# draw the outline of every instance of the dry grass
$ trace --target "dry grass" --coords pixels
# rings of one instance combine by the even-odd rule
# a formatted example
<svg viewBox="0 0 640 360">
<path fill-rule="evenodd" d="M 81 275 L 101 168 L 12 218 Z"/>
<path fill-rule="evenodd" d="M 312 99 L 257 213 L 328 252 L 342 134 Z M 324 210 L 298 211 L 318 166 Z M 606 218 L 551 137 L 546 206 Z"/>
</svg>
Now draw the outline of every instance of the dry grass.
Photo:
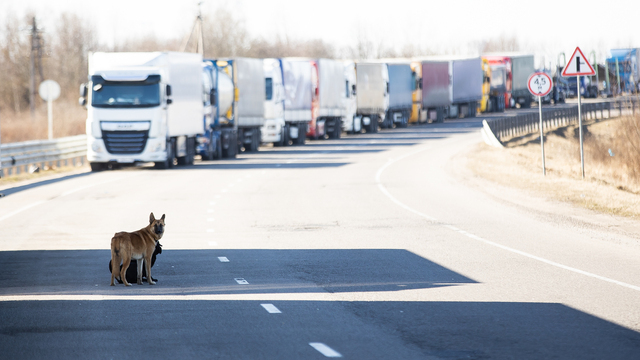
<svg viewBox="0 0 640 360">
<path fill-rule="evenodd" d="M 24 111 L 17 113 L 4 109 L 0 113 L 0 120 L 1 142 L 6 143 L 47 139 L 48 135 L 47 108 L 46 103 L 38 106 L 36 110 L 35 118 L 31 119 L 29 110 Z M 59 99 L 53 102 L 53 134 L 54 138 L 85 134 L 86 111 L 83 107 L 79 106 L 76 101 Z"/>
<path fill-rule="evenodd" d="M 567 202 L 603 213 L 640 219 L 640 131 L 638 131 L 640 117 L 628 117 L 586 124 L 584 129 L 585 179 L 581 180 L 581 171 L 578 126 L 570 126 L 558 129 L 545 135 L 545 157 L 547 176 L 542 175 L 541 150 L 539 136 L 535 135 L 513 139 L 507 142 L 504 149 L 493 148 L 483 144 L 479 145 L 475 152 L 468 154 L 473 161 L 467 162 L 475 174 L 505 186 L 521 188 L 531 192 L 540 197 Z"/>
</svg>

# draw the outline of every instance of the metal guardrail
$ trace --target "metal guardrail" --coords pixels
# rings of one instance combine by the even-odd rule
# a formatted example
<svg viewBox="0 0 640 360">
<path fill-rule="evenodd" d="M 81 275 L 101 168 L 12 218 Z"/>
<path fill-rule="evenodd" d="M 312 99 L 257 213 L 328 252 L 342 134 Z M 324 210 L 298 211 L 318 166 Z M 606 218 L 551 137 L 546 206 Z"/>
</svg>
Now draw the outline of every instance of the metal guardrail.
<svg viewBox="0 0 640 360">
<path fill-rule="evenodd" d="M 497 119 L 487 119 L 486 121 L 490 129 L 499 141 L 505 141 L 515 137 L 523 136 L 539 132 L 540 120 L 539 112 L 536 111 L 509 117 L 505 117 Z M 626 115 L 635 115 L 639 104 L 637 99 L 631 100 L 616 100 L 604 102 L 582 104 L 582 116 L 583 120 L 599 120 Z M 568 108 L 543 108 L 542 113 L 542 117 L 543 127 L 545 131 L 569 125 L 578 123 L 578 104 Z"/>
<path fill-rule="evenodd" d="M 15 143 L 9 143 L 0 145 L 0 176 L 6 176 L 16 174 L 23 172 L 29 172 L 32 166 L 39 166 L 43 168 L 46 166 L 68 166 L 70 162 L 75 166 L 79 163 L 84 164 L 86 160 L 87 146 L 87 139 L 86 134 L 50 140 L 40 140 Z"/>
</svg>

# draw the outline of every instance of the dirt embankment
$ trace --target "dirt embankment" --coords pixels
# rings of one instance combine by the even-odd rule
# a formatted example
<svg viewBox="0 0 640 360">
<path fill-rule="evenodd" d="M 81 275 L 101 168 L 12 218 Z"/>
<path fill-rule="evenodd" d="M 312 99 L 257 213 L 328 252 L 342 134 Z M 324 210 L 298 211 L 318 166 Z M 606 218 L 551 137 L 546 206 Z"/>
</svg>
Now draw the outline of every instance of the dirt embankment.
<svg viewBox="0 0 640 360">
<path fill-rule="evenodd" d="M 567 203 L 603 214 L 621 216 L 634 221 L 640 220 L 640 117 L 615 119 L 586 124 L 584 128 L 585 179 L 581 179 L 581 169 L 578 126 L 570 126 L 561 128 L 545 134 L 545 153 L 546 177 L 542 172 L 542 158 L 539 134 L 512 139 L 506 142 L 504 149 L 494 148 L 482 143 L 466 155 L 468 168 L 477 176 L 505 188 L 526 190 L 523 192 L 545 200 Z"/>
</svg>

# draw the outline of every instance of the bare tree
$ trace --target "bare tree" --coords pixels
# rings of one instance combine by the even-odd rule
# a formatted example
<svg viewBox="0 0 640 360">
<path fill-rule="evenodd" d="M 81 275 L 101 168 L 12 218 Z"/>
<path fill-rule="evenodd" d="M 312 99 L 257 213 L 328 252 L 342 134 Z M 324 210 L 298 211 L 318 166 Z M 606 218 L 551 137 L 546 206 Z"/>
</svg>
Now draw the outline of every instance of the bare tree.
<svg viewBox="0 0 640 360">
<path fill-rule="evenodd" d="M 77 95 L 77 90 L 78 85 L 86 80 L 88 69 L 87 70 L 88 62 L 87 57 L 89 52 L 97 50 L 98 46 L 97 38 L 95 29 L 82 20 L 78 15 L 67 13 L 63 13 L 57 22 L 57 26 L 54 31 L 47 34 L 49 46 L 49 57 L 46 61 L 46 76 L 60 83 L 62 95 L 69 99 L 74 99 Z"/>
<path fill-rule="evenodd" d="M 0 67 L 4 70 L 0 72 L 0 106 L 8 106 L 16 112 L 20 112 L 24 106 L 28 105 L 29 99 L 29 40 L 25 33 L 19 29 L 25 22 L 19 20 L 12 14 L 7 14 L 6 18 L 2 44 L 0 48 Z"/>
</svg>

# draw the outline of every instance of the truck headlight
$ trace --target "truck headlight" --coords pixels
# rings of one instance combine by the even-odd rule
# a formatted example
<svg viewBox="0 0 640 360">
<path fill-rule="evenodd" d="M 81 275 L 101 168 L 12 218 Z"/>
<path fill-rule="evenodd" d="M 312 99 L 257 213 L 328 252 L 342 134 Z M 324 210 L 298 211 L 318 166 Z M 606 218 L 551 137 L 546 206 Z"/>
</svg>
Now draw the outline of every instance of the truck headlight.
<svg viewBox="0 0 640 360">
<path fill-rule="evenodd" d="M 100 144 L 98 142 L 94 142 L 91 147 L 94 152 L 98 153 L 102 152 L 102 148 Z"/>
</svg>

